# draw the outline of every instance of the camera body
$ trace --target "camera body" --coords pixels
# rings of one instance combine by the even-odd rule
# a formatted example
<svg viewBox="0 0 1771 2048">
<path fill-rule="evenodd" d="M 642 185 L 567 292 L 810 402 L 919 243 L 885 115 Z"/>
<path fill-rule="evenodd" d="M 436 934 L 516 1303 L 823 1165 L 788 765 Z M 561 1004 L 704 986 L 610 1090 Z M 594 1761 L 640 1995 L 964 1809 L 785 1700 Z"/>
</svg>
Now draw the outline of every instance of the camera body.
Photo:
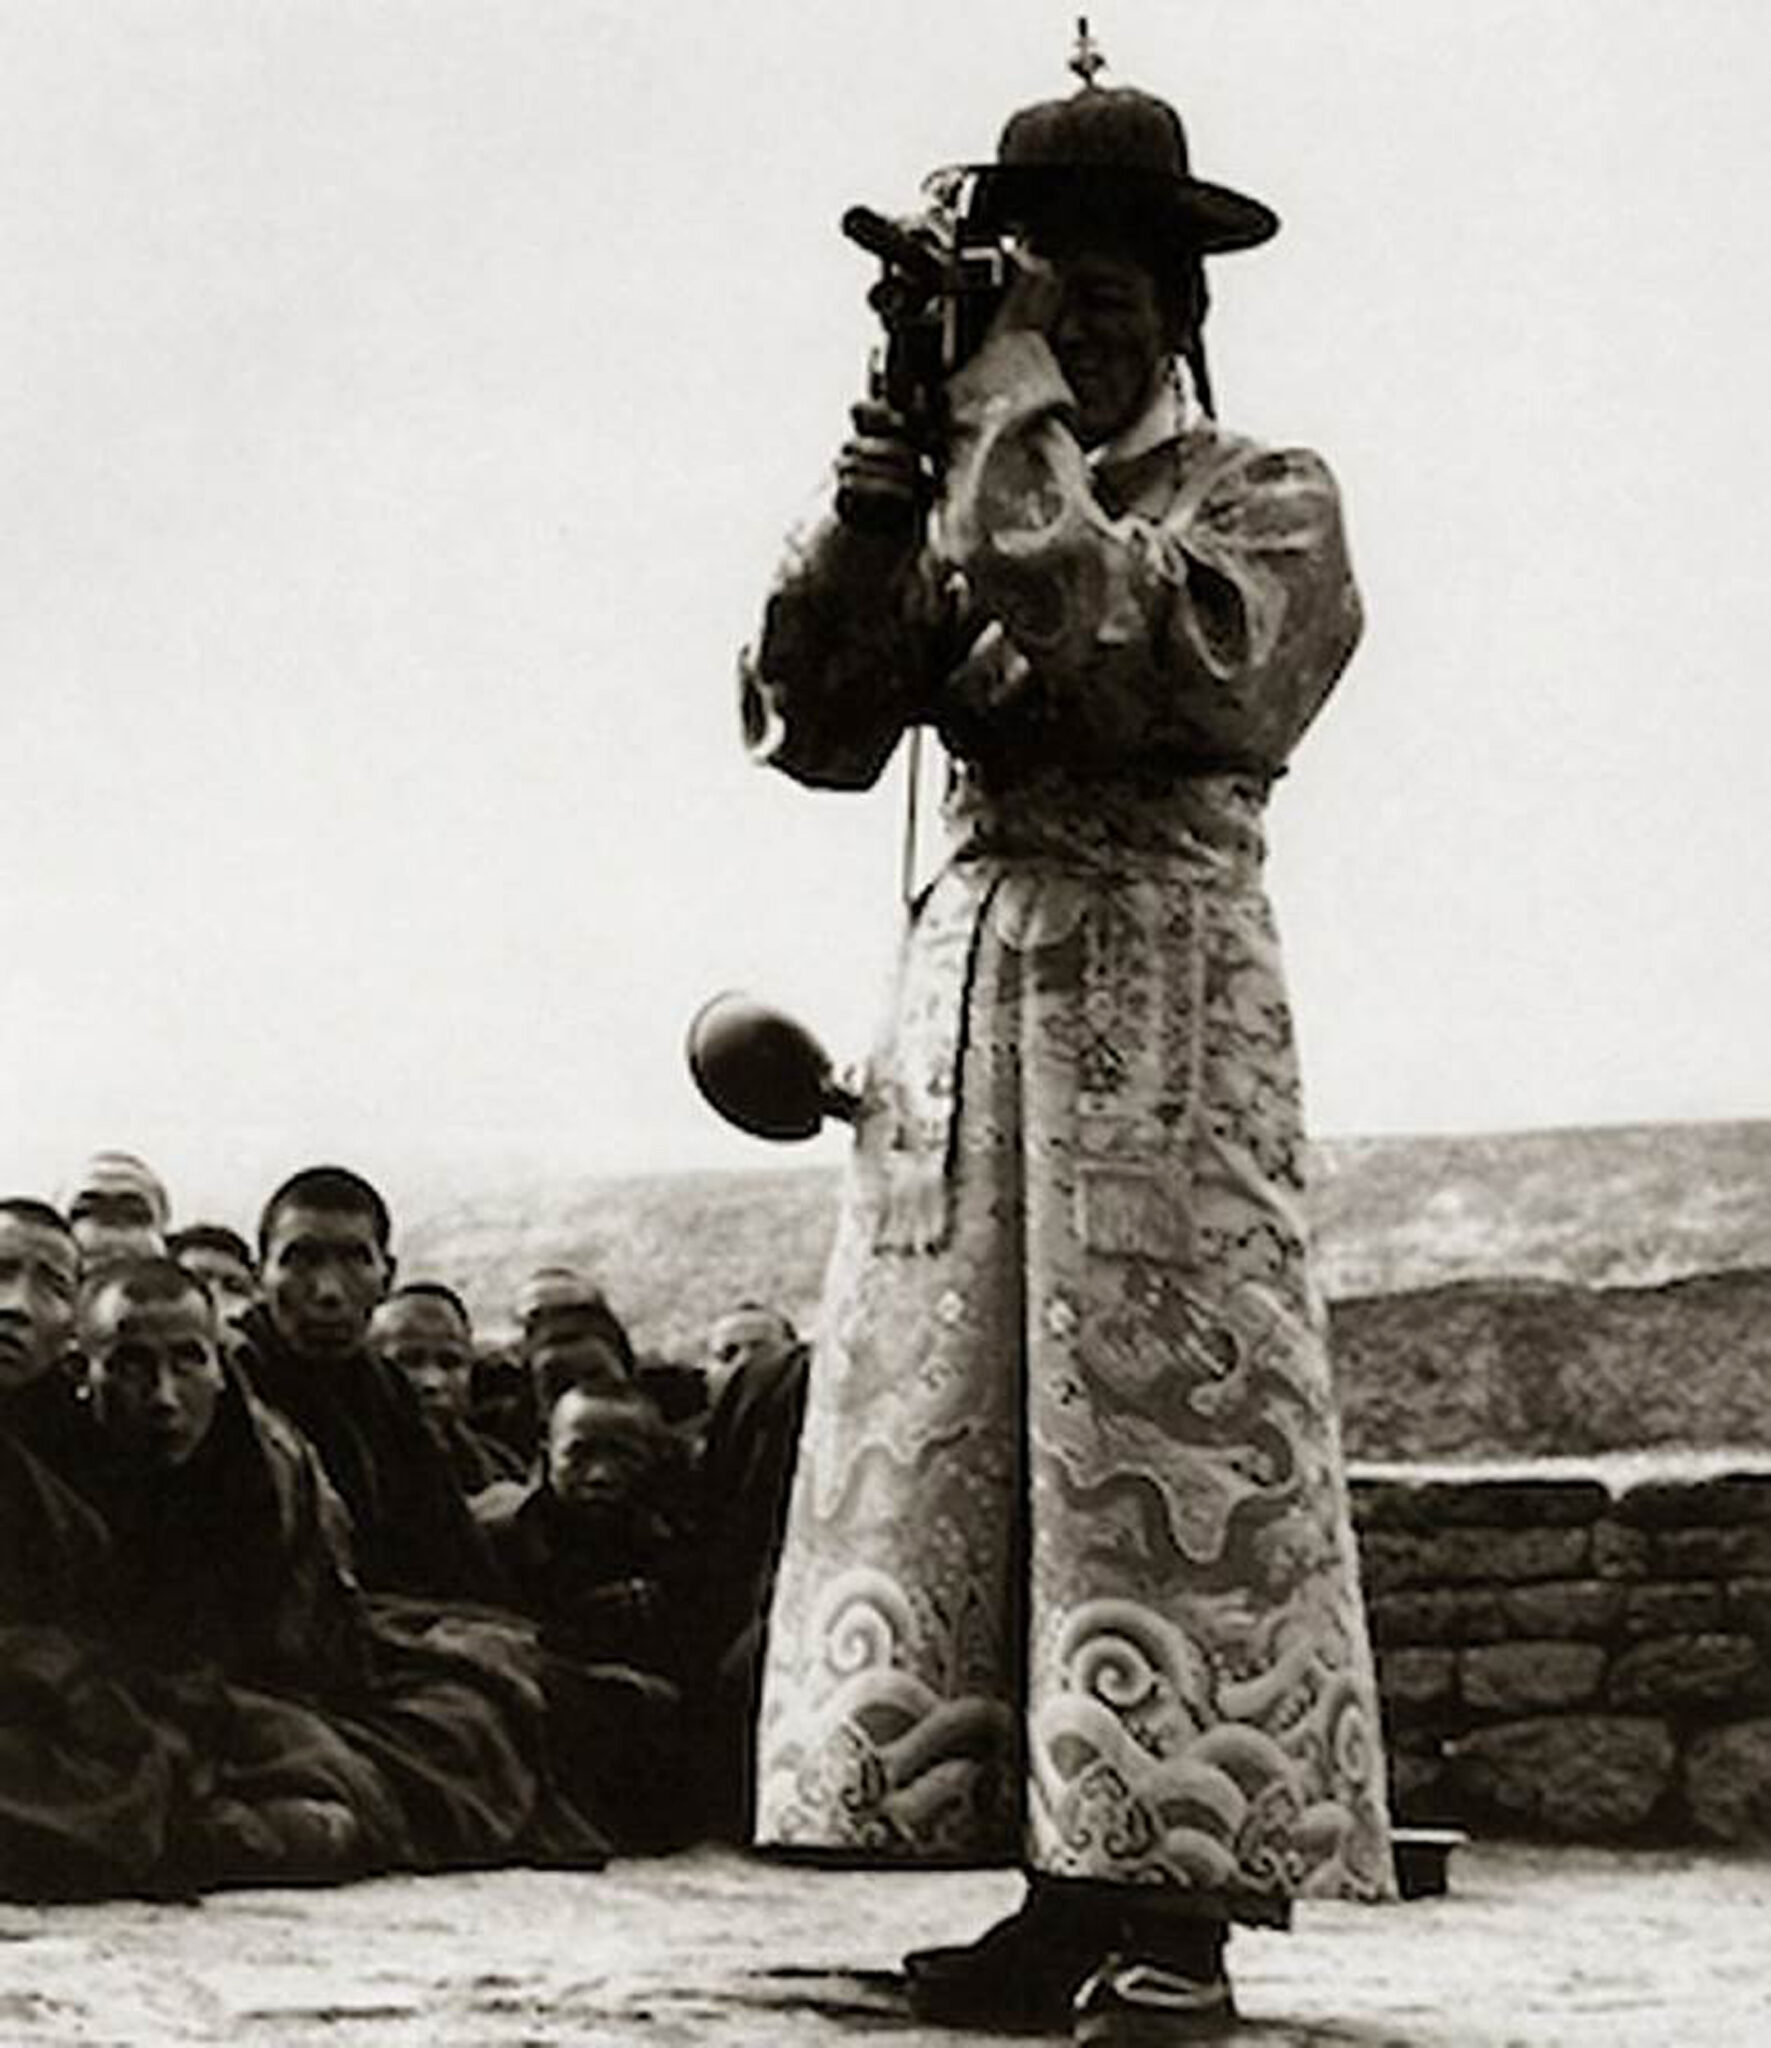
<svg viewBox="0 0 1771 2048">
<path fill-rule="evenodd" d="M 886 347 L 875 393 L 904 415 L 926 447 L 939 436 L 942 385 L 979 347 L 1015 272 L 1011 243 L 975 222 L 970 206 L 976 172 L 956 169 L 935 172 L 923 183 L 924 209 L 904 219 L 893 219 L 858 205 L 843 214 L 842 233 L 880 260 L 883 271 L 867 297 L 886 330 Z"/>
<path fill-rule="evenodd" d="M 945 373 L 950 375 L 972 356 L 980 346 L 1012 279 L 1012 262 L 1007 250 L 999 241 L 957 246 L 950 260 L 949 280 L 942 296 L 942 357 Z"/>
</svg>

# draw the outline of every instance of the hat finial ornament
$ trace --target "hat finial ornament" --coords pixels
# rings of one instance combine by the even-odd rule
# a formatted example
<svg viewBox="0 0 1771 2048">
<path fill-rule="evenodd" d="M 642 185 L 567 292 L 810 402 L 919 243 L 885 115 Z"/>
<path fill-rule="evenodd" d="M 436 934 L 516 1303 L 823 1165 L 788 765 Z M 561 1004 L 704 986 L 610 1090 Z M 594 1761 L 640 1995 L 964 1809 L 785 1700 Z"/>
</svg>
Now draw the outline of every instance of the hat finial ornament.
<svg viewBox="0 0 1771 2048">
<path fill-rule="evenodd" d="M 1075 47 L 1067 66 L 1082 79 L 1084 87 L 1094 87 L 1097 73 L 1106 67 L 1107 61 L 1099 46 L 1091 36 L 1087 16 L 1079 16 L 1077 22 L 1077 34 Z"/>
</svg>

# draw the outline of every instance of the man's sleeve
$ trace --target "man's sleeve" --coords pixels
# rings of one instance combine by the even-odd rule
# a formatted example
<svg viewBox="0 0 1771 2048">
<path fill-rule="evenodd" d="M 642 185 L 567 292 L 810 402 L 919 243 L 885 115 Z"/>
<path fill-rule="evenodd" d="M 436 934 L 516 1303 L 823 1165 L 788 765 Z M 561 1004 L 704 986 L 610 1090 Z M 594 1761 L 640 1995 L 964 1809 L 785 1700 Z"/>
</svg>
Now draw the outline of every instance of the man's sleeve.
<svg viewBox="0 0 1771 2048">
<path fill-rule="evenodd" d="M 1043 336 L 1021 331 L 992 339 L 950 385 L 954 447 L 938 524 L 938 550 L 966 577 L 973 599 L 998 622 L 1045 687 L 1067 694 L 1076 713 L 1134 741 L 1178 726 L 1202 745 L 1279 764 L 1322 704 L 1358 639 L 1361 621 L 1333 479 L 1321 459 L 1305 450 L 1264 450 L 1226 436 L 1190 441 L 1174 495 L 1160 517 L 1111 513 L 1100 503 L 1072 426 L 1070 392 Z"/>
<path fill-rule="evenodd" d="M 928 597 L 916 548 L 906 541 L 854 531 L 831 516 L 791 542 L 766 604 L 760 633 L 740 659 L 740 711 L 745 745 L 753 758 L 813 787 L 867 789 L 877 780 L 906 727 L 919 717 L 935 656 Z"/>
</svg>

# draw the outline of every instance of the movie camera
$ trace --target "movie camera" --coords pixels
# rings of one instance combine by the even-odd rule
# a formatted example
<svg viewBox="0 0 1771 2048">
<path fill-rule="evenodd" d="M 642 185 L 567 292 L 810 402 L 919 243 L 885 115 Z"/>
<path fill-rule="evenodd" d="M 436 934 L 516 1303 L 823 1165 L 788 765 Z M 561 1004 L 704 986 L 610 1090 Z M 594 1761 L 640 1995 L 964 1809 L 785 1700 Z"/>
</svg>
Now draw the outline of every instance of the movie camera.
<svg viewBox="0 0 1771 2048">
<path fill-rule="evenodd" d="M 898 220 L 859 204 L 846 209 L 840 224 L 844 236 L 880 261 L 881 273 L 867 297 L 885 332 L 870 373 L 869 397 L 902 415 L 914 443 L 931 462 L 938 456 L 943 428 L 943 385 L 978 348 L 1016 271 L 1012 244 L 997 231 L 985 232 L 971 215 L 976 172 L 957 168 L 934 173 L 923 185 L 923 211 Z M 838 504 L 844 518 L 866 518 L 873 507 Z"/>
</svg>

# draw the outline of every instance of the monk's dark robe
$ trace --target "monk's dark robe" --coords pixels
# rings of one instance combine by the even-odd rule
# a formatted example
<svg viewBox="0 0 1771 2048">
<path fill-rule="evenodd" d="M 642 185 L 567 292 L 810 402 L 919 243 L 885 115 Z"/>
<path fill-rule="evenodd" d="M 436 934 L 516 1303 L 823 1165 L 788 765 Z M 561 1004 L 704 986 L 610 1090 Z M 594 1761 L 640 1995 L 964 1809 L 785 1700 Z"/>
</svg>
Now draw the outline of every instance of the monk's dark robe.
<svg viewBox="0 0 1771 2048">
<path fill-rule="evenodd" d="M 71 1483 L 71 1472 L 84 1459 L 90 1417 L 76 1379 L 66 1371 L 53 1368 L 23 1386 L 0 1393 L 0 1429 L 63 1481 Z"/>
<path fill-rule="evenodd" d="M 685 1632 L 691 1611 L 683 1577 L 687 1557 L 673 1523 L 648 1504 L 594 1513 L 565 1509 L 544 1480 L 524 1489 L 496 1488 L 478 1509 L 510 1599 L 538 1627 L 553 1756 L 567 1791 L 626 1850 L 657 1850 L 684 1839 L 694 1824 L 693 1780 L 684 1746 L 683 1688 L 690 1657 Z"/>
<path fill-rule="evenodd" d="M 130 1684 L 109 1647 L 107 1621 L 114 1554 L 108 1533 L 91 1508 L 12 1433 L 0 1431 L 0 1898 L 37 1900 L 161 1891 L 167 1838 L 192 1803 L 193 1751 L 182 1730 L 155 1715 Z"/>
<path fill-rule="evenodd" d="M 528 1474 L 528 1461 L 513 1448 L 465 1421 L 453 1418 L 438 1435 L 438 1441 L 459 1492 L 467 1501 L 498 1482 L 522 1482 Z"/>
<path fill-rule="evenodd" d="M 518 1490 L 500 1488 L 482 1513 L 482 1525 L 512 1604 L 539 1622 L 542 1641 L 590 1663 L 624 1663 L 677 1684 L 684 1677 L 686 1600 L 683 1576 L 686 1561 L 675 1529 L 661 1514 L 642 1506 L 595 1513 L 565 1509 L 544 1480 Z"/>
<path fill-rule="evenodd" d="M 10 1624 L 57 1624 L 72 1628 L 91 1628 L 101 1620 L 107 1606 L 113 1559 L 108 1531 L 89 1505 L 13 1431 L 0 1425 L 0 1615 Z"/>
<path fill-rule="evenodd" d="M 288 1420 L 229 1381 L 204 1444 L 183 1469 L 154 1475 L 118 1457 L 95 1427 L 87 1481 L 126 1558 L 117 1630 L 138 1663 L 161 1674 L 184 1713 L 206 1771 L 206 1803 L 175 1849 L 191 1884 L 284 1876 L 309 1880 L 397 1868 L 434 1869 L 500 1861 L 536 1846 L 552 1860 L 600 1861 L 604 1843 L 554 1796 L 535 1632 L 515 1618 L 464 1603 L 427 1603 L 358 1591 L 348 1557 L 349 1523 L 314 1450 Z M 356 1823 L 340 1835 L 317 1834 L 298 1811 L 290 1833 L 288 1799 L 345 1807 Z"/>
<path fill-rule="evenodd" d="M 706 1645 L 717 1663 L 766 1621 L 784 1531 L 806 1397 L 808 1363 L 806 1348 L 797 1345 L 778 1358 L 757 1360 L 734 1373 L 722 1386 L 710 1409 L 697 1474 L 698 1567 Z"/>
<path fill-rule="evenodd" d="M 322 1698 L 360 1690 L 371 1670 L 367 1628 L 352 1566 L 350 1521 L 313 1448 L 288 1421 L 252 1396 L 229 1369 L 207 1436 L 184 1466 L 161 1471 L 120 1450 L 94 1420 L 73 1475 L 115 1540 L 112 1599 L 118 1636 L 126 1652 L 162 1671 L 212 1663 L 236 1682 Z"/>
<path fill-rule="evenodd" d="M 480 1437 L 492 1439 L 517 1457 L 526 1475 L 538 1452 L 540 1431 L 534 1388 L 528 1371 L 519 1358 L 497 1352 L 477 1359 L 471 1376 L 468 1423 Z"/>
<path fill-rule="evenodd" d="M 375 1664 L 371 1626 L 349 1565 L 349 1521 L 313 1449 L 289 1422 L 252 1398 L 230 1372 L 205 1439 L 184 1466 L 159 1470 L 126 1453 L 91 1419 L 73 1473 L 112 1535 L 109 1636 L 137 1691 L 190 1744 L 196 1797 L 165 1845 L 168 1873 L 194 1890 L 229 1881 L 338 1878 L 412 1863 L 416 1847 L 394 1783 L 340 1724 L 335 1706 L 371 1699 Z"/>
<path fill-rule="evenodd" d="M 583 1799 L 553 1741 L 546 1655 L 533 1623 L 515 1613 L 468 1603 L 429 1603 L 396 1594 L 368 1597 L 375 1652 L 375 1676 L 369 1697 L 359 1708 L 339 1708 L 335 1718 L 358 1751 L 373 1758 L 394 1787 L 411 1830 L 410 1867 L 424 1869 L 479 1867 L 511 1862 L 593 1868 L 605 1861 L 613 1838 L 600 1813 Z"/>
<path fill-rule="evenodd" d="M 808 1353 L 798 1344 L 778 1358 L 756 1360 L 729 1376 L 711 1404 L 696 1476 L 695 1641 L 690 1677 L 691 1744 L 702 1786 L 700 1800 L 708 1831 L 724 1839 L 748 1841 L 753 1806 L 755 1733 L 768 1614 L 781 1549 L 806 1400 Z"/>
<path fill-rule="evenodd" d="M 495 1573 L 447 1460 L 428 1429 L 410 1385 L 399 1371 L 363 1350 L 341 1358 L 300 1356 L 284 1342 L 265 1313 L 254 1310 L 242 1324 L 249 1345 L 241 1360 L 253 1392 L 295 1424 L 314 1446 L 351 1516 L 356 1570 L 365 1589 L 429 1598 L 493 1599 L 498 1591 Z"/>
</svg>

